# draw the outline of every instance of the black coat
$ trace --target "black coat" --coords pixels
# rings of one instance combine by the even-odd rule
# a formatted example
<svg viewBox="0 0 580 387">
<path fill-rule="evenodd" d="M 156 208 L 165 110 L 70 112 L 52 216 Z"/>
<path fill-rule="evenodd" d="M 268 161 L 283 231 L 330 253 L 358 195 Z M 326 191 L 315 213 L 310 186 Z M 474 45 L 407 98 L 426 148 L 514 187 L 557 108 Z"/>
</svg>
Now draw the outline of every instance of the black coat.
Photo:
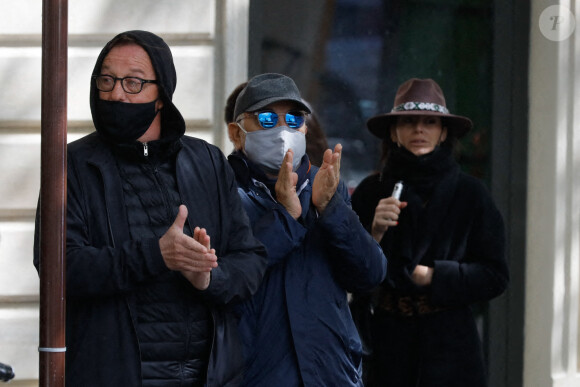
<svg viewBox="0 0 580 387">
<path fill-rule="evenodd" d="M 431 372 L 435 367 L 445 376 L 453 375 L 454 384 L 449 384 L 441 379 L 433 385 L 478 385 L 484 381 L 481 351 L 476 329 L 469 306 L 475 303 L 489 300 L 501 294 L 506 288 L 509 279 L 508 268 L 505 256 L 505 241 L 503 220 L 484 185 L 478 180 L 461 172 L 449 153 L 437 153 L 427 164 L 408 162 L 413 157 L 406 155 L 394 160 L 390 167 L 380 174 L 375 174 L 363 180 L 352 195 L 352 206 L 366 228 L 370 231 L 376 206 L 381 198 L 389 197 L 397 180 L 402 179 L 405 185 L 401 200 L 409 203 L 401 212 L 398 225 L 387 230 L 381 244 L 388 261 L 387 279 L 381 284 L 382 292 L 394 292 L 402 296 L 427 294 L 435 306 L 446 309 L 436 313 L 419 317 L 405 317 L 385 315 L 378 308 L 373 318 L 372 344 L 374 348 L 373 360 L 384 373 L 377 385 L 388 385 L 385 376 L 397 386 L 407 385 L 395 375 L 412 374 L 416 376 L 426 372 L 433 349 L 439 355 L 446 354 L 447 360 L 440 364 L 432 363 Z M 411 280 L 411 274 L 418 263 L 434 268 L 432 284 L 426 287 L 417 286 Z M 462 380 L 461 374 L 469 379 Z"/>
<path fill-rule="evenodd" d="M 133 289 L 144 281 L 166 273 L 169 269 L 165 266 L 157 239 L 134 241 L 130 240 L 121 180 L 110 147 L 95 133 L 68 145 L 68 165 L 66 285 L 67 297 L 66 368 L 67 384 L 78 386 L 137 386 L 141 383 L 139 350 L 129 298 Z M 238 196 L 233 172 L 219 149 L 201 140 L 185 136 L 180 139 L 183 148 L 178 152 L 176 173 L 179 193 L 189 211 L 188 219 L 191 229 L 198 225 L 206 228 L 220 265 L 213 270 L 210 286 L 205 292 L 192 289 L 210 308 L 214 322 L 214 336 L 208 371 L 208 386 L 230 386 L 239 381 L 242 364 L 236 331 L 236 324 L 228 310 L 228 304 L 246 298 L 257 290 L 265 269 L 265 249 L 252 235 L 248 221 Z M 39 268 L 38 230 L 37 226 L 35 245 L 35 266 Z"/>
</svg>

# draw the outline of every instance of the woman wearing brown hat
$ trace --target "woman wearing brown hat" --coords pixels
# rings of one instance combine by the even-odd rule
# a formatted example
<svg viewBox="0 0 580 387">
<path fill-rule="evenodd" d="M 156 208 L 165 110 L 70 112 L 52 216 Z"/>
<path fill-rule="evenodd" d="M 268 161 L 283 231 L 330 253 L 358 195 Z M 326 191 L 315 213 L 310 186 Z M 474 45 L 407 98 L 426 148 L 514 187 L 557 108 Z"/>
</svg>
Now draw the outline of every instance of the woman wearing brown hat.
<svg viewBox="0 0 580 387">
<path fill-rule="evenodd" d="M 449 114 L 441 88 L 432 79 L 409 79 L 398 88 L 392 112 L 370 118 L 366 125 L 372 133 L 383 140 L 384 164 L 383 170 L 364 179 L 352 195 L 352 205 L 364 226 L 380 244 L 388 260 L 387 277 L 373 296 L 373 313 L 370 319 L 370 342 L 372 353 L 368 371 L 368 386 L 471 386 L 486 386 L 486 373 L 479 336 L 470 306 L 475 303 L 489 300 L 501 294 L 508 284 L 509 276 L 505 253 L 505 242 L 503 220 L 484 185 L 478 180 L 462 172 L 453 157 L 453 144 L 473 126 L 468 118 Z M 392 195 L 396 182 L 402 182 L 403 188 L 400 200 Z"/>
</svg>

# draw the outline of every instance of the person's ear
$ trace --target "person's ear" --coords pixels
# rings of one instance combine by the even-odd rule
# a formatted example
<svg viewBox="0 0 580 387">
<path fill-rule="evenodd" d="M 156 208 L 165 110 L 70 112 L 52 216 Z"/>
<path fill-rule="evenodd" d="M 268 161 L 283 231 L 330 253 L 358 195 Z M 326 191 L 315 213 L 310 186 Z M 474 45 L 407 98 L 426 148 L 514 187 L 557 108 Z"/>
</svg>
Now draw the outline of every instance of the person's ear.
<svg viewBox="0 0 580 387">
<path fill-rule="evenodd" d="M 157 99 L 155 106 L 156 110 L 156 111 L 160 111 L 163 107 L 164 106 L 163 102 L 161 98 Z"/>
<path fill-rule="evenodd" d="M 235 122 L 232 122 L 228 124 L 228 135 L 230 140 L 233 144 L 235 149 L 239 150 L 243 149 L 243 138 L 242 140 L 243 133 L 241 129 Z"/>
</svg>

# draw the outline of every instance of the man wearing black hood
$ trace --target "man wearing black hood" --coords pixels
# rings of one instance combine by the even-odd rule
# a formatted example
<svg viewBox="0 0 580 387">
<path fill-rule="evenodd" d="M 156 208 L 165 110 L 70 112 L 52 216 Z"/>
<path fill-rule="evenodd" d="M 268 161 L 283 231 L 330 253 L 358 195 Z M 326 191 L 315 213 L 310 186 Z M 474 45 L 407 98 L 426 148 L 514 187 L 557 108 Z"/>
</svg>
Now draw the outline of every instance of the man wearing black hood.
<svg viewBox="0 0 580 387">
<path fill-rule="evenodd" d="M 162 386 L 177 385 L 200 386 L 234 386 L 240 381 L 241 361 L 230 305 L 253 294 L 261 281 L 265 268 L 265 249 L 253 236 L 237 193 L 234 175 L 219 149 L 201 140 L 186 136 L 184 119 L 171 100 L 176 84 L 176 74 L 170 49 L 160 37 L 146 31 L 128 31 L 113 38 L 103 49 L 97 60 L 91 80 L 90 105 L 96 131 L 68 146 L 67 247 L 67 326 L 66 383 L 75 386 Z M 38 227 L 35 237 L 35 266 L 39 268 Z"/>
</svg>

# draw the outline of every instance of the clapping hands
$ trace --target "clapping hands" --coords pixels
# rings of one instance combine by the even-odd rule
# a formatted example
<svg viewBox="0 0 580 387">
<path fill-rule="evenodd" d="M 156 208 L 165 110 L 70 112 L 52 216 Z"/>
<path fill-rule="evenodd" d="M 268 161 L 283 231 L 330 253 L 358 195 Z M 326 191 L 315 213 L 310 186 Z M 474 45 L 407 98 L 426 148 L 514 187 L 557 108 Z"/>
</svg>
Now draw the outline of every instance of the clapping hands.
<svg viewBox="0 0 580 387">
<path fill-rule="evenodd" d="M 323 155 L 323 162 L 319 170 L 314 179 L 312 191 L 312 202 L 319 213 L 323 212 L 335 193 L 340 179 L 340 165 L 342 148 L 342 144 L 337 144 L 334 149 L 334 152 L 328 148 Z"/>
</svg>

